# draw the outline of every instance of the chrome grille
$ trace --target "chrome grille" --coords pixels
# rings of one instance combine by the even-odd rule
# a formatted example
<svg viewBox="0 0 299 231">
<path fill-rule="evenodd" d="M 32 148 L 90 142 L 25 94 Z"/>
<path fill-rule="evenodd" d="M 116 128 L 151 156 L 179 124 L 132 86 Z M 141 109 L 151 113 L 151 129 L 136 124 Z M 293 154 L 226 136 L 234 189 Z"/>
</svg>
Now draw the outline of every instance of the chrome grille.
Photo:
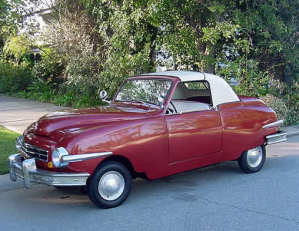
<svg viewBox="0 0 299 231">
<path fill-rule="evenodd" d="M 48 151 L 32 145 L 24 142 L 23 137 L 19 137 L 16 142 L 16 146 L 19 151 L 27 158 L 33 158 L 44 161 L 48 161 Z"/>
</svg>

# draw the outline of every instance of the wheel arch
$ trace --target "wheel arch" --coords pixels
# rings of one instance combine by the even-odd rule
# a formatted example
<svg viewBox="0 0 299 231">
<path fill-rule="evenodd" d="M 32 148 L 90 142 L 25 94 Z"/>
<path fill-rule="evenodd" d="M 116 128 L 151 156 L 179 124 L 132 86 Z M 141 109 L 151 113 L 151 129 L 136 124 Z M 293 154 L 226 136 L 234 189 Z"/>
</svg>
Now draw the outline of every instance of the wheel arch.
<svg viewBox="0 0 299 231">
<path fill-rule="evenodd" d="M 108 161 L 113 161 L 121 163 L 129 170 L 133 178 L 140 177 L 144 177 L 146 178 L 145 174 L 143 173 L 136 172 L 134 167 L 132 163 L 127 157 L 120 155 L 113 155 L 106 157 L 97 167 L 97 169 L 101 167 L 102 165 Z"/>
</svg>

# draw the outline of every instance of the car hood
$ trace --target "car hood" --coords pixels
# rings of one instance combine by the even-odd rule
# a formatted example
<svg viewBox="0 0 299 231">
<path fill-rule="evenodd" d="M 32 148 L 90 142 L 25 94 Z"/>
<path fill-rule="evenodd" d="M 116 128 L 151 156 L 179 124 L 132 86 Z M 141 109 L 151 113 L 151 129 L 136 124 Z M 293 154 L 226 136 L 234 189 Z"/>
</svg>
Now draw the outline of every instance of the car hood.
<svg viewBox="0 0 299 231">
<path fill-rule="evenodd" d="M 50 113 L 42 117 L 36 122 L 32 124 L 25 130 L 24 134 L 28 133 L 32 133 L 36 135 L 49 137 L 57 141 L 67 133 L 77 132 L 79 130 L 90 127 L 97 126 L 118 121 L 132 120 L 141 119 L 153 116 L 160 112 L 158 109 L 148 108 L 147 109 L 134 107 L 125 107 L 119 106 L 113 105 L 115 106 L 104 106 L 95 108 L 81 109 L 74 109 L 57 112 Z"/>
</svg>

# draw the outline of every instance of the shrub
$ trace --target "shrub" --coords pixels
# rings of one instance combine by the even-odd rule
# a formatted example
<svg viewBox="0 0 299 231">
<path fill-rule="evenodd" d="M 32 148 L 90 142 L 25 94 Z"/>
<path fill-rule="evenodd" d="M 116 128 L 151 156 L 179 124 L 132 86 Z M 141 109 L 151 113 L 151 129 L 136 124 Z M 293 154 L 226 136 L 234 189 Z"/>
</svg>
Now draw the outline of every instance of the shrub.
<svg viewBox="0 0 299 231">
<path fill-rule="evenodd" d="M 282 119 L 285 120 L 287 116 L 288 113 L 288 109 L 285 103 L 282 99 L 270 94 L 268 94 L 265 96 L 260 98 L 266 103 L 266 105 L 272 108 L 277 114 L 278 119 Z"/>
<path fill-rule="evenodd" d="M 257 61 L 251 60 L 245 60 L 244 58 L 240 58 L 235 61 L 227 62 L 226 64 L 222 64 L 222 67 L 218 69 L 216 74 L 225 77 L 228 81 L 232 78 L 238 79 L 239 84 L 233 88 L 238 93 L 236 94 L 242 95 L 258 97 L 265 96 L 268 92 L 270 77 L 267 73 L 259 70 Z M 244 69 L 240 68 L 244 66 Z"/>
<path fill-rule="evenodd" d="M 12 59 L 16 64 L 20 63 L 22 61 L 30 61 L 25 57 L 29 55 L 31 46 L 31 43 L 27 36 L 23 34 L 15 36 L 9 38 L 5 43 L 4 50 L 3 48 L 4 55 L 8 58 Z"/>
<path fill-rule="evenodd" d="M 287 110 L 286 114 L 284 118 L 284 125 L 289 125 L 294 124 L 299 122 L 299 83 L 293 82 L 292 85 L 288 85 L 283 83 L 281 83 L 278 81 L 273 81 L 272 86 L 270 90 L 271 94 L 281 99 L 284 103 L 287 109 L 285 110 Z"/>
<path fill-rule="evenodd" d="M 88 107 L 93 106 L 103 105 L 103 103 L 96 94 L 93 95 L 80 93 L 80 94 L 73 89 L 69 89 L 63 84 L 57 84 L 41 79 L 35 79 L 32 84 L 29 85 L 26 92 L 25 91 L 21 91 L 12 95 L 19 97 L 32 99 L 37 100 L 43 102 L 51 102 L 57 105 L 62 106 L 68 106 L 76 108 Z"/>
<path fill-rule="evenodd" d="M 285 124 L 288 125 L 299 123 L 299 83 L 296 83 L 291 87 L 286 88 L 286 92 L 287 92 L 283 97 L 283 98 L 286 103 L 287 109 L 288 107 L 288 112 L 287 116 L 285 120 Z"/>
<path fill-rule="evenodd" d="M 41 60 L 35 64 L 33 68 L 33 72 L 36 78 L 40 78 L 49 82 L 54 83 L 60 83 L 63 81 L 63 77 L 64 65 L 63 58 L 58 55 L 53 49 L 49 48 L 42 48 L 41 51 L 40 56 L 41 54 Z"/>
<path fill-rule="evenodd" d="M 100 105 L 103 105 L 103 102 L 99 99 L 97 95 L 83 94 L 79 94 L 74 92 L 74 91 L 67 89 L 69 90 L 63 89 L 59 89 L 57 96 L 54 98 L 52 102 L 55 104 L 63 106 L 70 106 L 74 108 L 79 108 L 92 107 Z"/>
<path fill-rule="evenodd" d="M 101 65 L 100 61 L 96 54 L 94 55 L 88 52 L 81 54 L 71 58 L 69 61 L 66 72 L 67 72 L 67 80 L 65 83 L 65 88 L 77 94 L 93 95 L 97 92 L 99 83 L 99 79 L 98 75 L 100 71 Z"/>
<path fill-rule="evenodd" d="M 48 81 L 39 78 L 35 78 L 35 80 L 28 86 L 27 91 L 28 89 L 27 96 L 29 98 L 44 102 L 49 102 L 54 98 L 56 97 L 55 86 Z"/>
<path fill-rule="evenodd" d="M 1 93 L 10 92 L 14 92 L 21 91 L 25 90 L 32 81 L 33 76 L 31 71 L 28 67 L 20 66 L 12 65 L 14 64 L 0 62 L 0 91 Z"/>
</svg>

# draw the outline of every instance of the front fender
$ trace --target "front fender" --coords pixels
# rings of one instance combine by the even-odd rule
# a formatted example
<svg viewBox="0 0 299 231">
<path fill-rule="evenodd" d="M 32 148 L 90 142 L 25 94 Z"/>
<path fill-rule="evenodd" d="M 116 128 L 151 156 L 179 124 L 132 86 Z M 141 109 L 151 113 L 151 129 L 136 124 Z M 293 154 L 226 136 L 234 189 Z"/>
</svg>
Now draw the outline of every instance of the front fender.
<svg viewBox="0 0 299 231">
<path fill-rule="evenodd" d="M 83 128 L 72 133 L 66 135 L 62 142 L 58 144 L 67 149 L 70 154 L 75 155 L 90 153 L 111 152 L 115 155 L 123 156 L 131 162 L 136 172 L 143 172 L 150 178 L 156 178 L 167 175 L 167 169 L 169 157 L 168 154 L 168 135 L 165 123 L 164 118 L 159 116 L 159 117 L 135 120 L 127 121 L 120 121 L 87 128 Z M 71 163 L 70 163 L 68 167 L 70 171 L 83 171 L 92 174 L 96 168 L 105 158 L 97 158 L 84 161 Z"/>
</svg>

